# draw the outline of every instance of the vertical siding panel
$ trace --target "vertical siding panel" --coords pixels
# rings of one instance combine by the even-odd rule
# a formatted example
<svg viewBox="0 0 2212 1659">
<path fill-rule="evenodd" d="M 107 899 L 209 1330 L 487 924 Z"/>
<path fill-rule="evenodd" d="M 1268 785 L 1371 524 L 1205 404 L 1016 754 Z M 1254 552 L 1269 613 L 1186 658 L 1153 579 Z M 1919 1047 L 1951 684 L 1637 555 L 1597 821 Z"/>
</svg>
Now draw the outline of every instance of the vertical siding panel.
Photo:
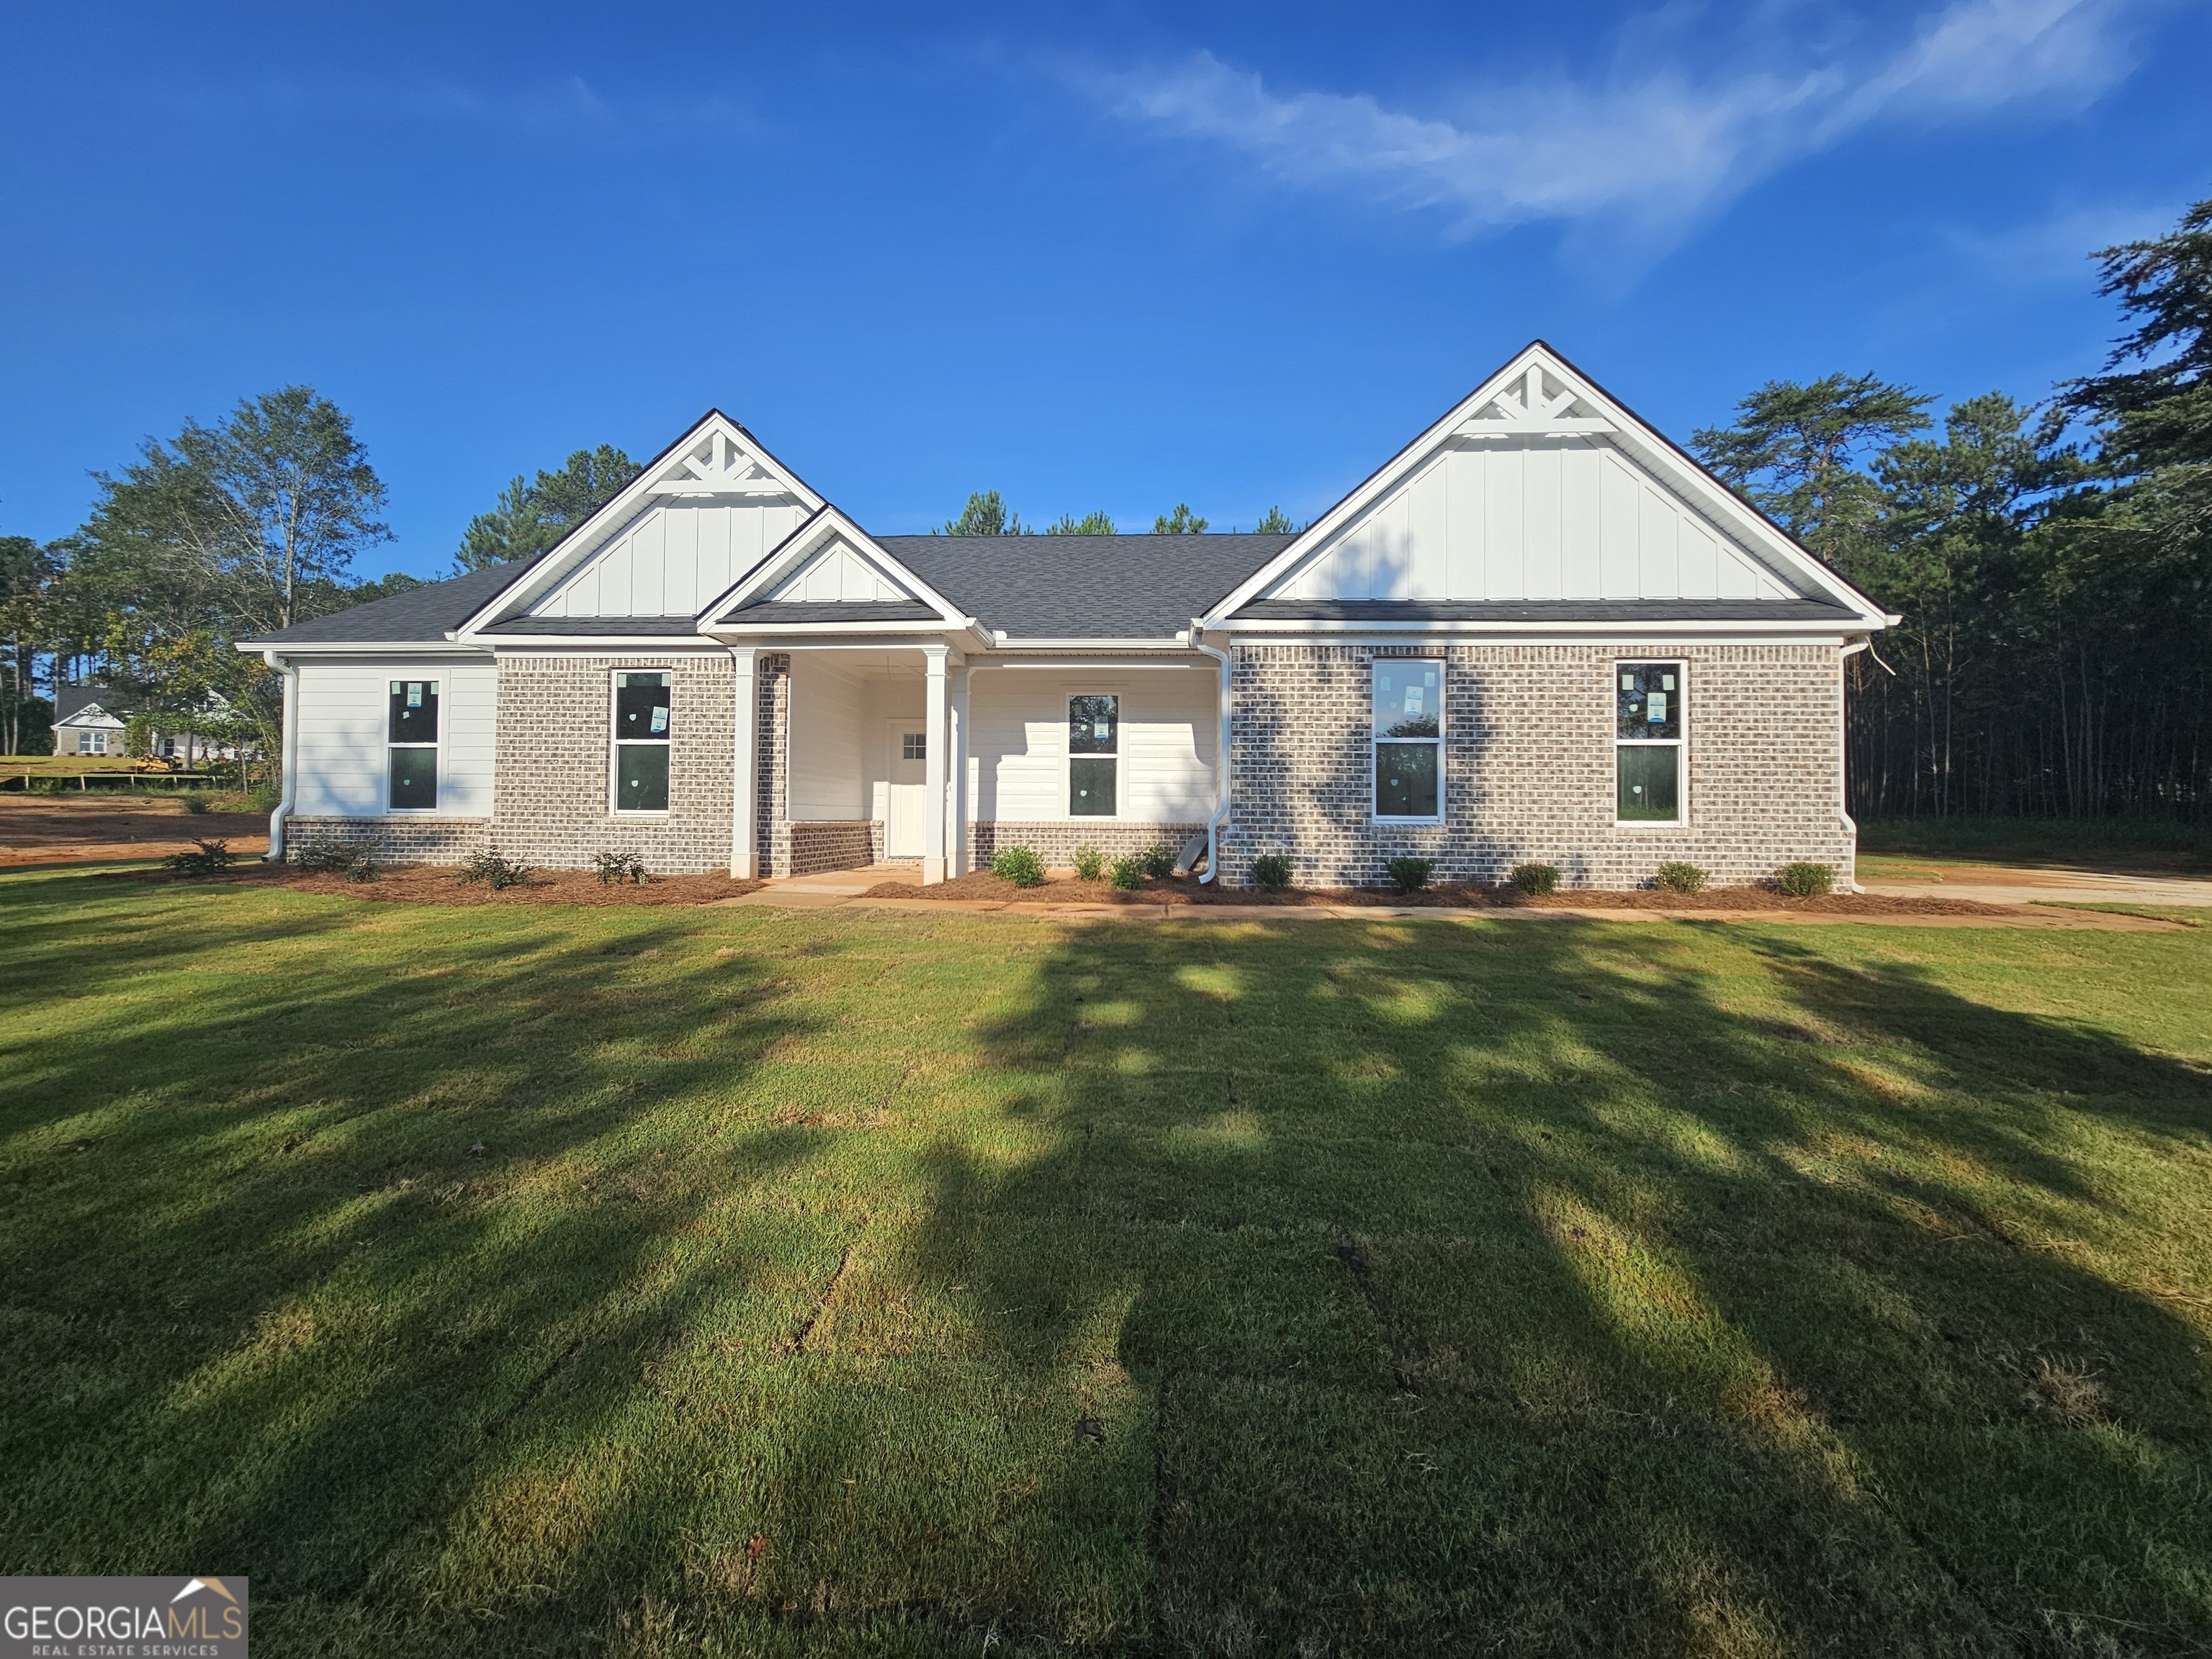
<svg viewBox="0 0 2212 1659">
<path fill-rule="evenodd" d="M 1609 599 L 1632 599 L 1639 596 L 1641 584 L 1640 535 L 1640 484 L 1630 470 L 1609 451 L 1602 456 L 1601 520 L 1601 596 Z"/>
<path fill-rule="evenodd" d="M 1717 582 L 1718 545 L 1711 533 L 1698 521 L 1686 514 L 1680 517 L 1680 598 L 1711 599 L 1718 597 Z"/>
<path fill-rule="evenodd" d="M 1675 598 L 1679 592 L 1678 560 L 1675 543 L 1679 520 L 1674 508 L 1655 486 L 1646 485 L 1640 490 L 1641 596 L 1648 598 Z"/>
<path fill-rule="evenodd" d="M 1480 597 L 1481 586 L 1484 511 L 1483 500 L 1483 459 L 1480 451 L 1458 447 L 1450 453 L 1448 468 L 1449 486 L 1445 598 L 1455 600 L 1468 600 Z"/>
<path fill-rule="evenodd" d="M 1424 471 L 1413 491 L 1411 531 L 1412 538 L 1413 580 L 1410 591 L 1413 597 L 1432 600 L 1443 599 L 1448 591 L 1449 454 Z"/>
<path fill-rule="evenodd" d="M 1600 495 L 1601 478 L 1600 454 L 1579 440 L 1563 453 L 1561 549 L 1562 553 L 1561 597 L 1589 600 L 1603 595 L 1600 566 Z"/>
<path fill-rule="evenodd" d="M 1557 599 L 1560 593 L 1563 456 L 1555 444 L 1527 449 L 1523 464 L 1525 495 L 1523 590 L 1522 597 L 1534 599 Z"/>
</svg>

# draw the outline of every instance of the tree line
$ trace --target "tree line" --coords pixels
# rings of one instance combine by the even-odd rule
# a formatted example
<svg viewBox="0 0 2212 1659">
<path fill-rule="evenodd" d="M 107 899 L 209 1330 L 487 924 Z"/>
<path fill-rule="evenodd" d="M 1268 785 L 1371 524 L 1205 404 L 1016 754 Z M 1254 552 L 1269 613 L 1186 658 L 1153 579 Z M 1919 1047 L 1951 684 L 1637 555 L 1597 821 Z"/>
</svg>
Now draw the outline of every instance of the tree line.
<svg viewBox="0 0 2212 1659">
<path fill-rule="evenodd" d="M 962 514 L 937 527 L 932 533 L 951 537 L 988 537 L 1042 534 L 1049 536 L 1109 536 L 1120 533 L 1115 519 L 1101 509 L 1079 518 L 1068 513 L 1041 530 L 1024 524 L 1018 514 L 1009 509 L 1000 491 L 972 492 Z M 1178 503 L 1172 513 L 1157 515 L 1151 533 L 1163 535 L 1206 533 L 1211 520 L 1195 514 L 1188 503 Z M 1271 507 L 1254 527 L 1254 533 L 1292 534 L 1300 530 L 1279 506 Z"/>
<path fill-rule="evenodd" d="M 1902 620 L 1848 663 L 1847 767 L 1851 811 L 1862 817 L 2203 811 L 2212 794 L 2212 198 L 2192 206 L 2169 234 L 2100 251 L 2100 293 L 2117 299 L 2128 325 L 2100 371 L 2062 383 L 2045 403 L 2027 407 L 1996 391 L 1961 400 L 1931 419 L 1932 397 L 1870 375 L 1768 383 L 1738 404 L 1733 425 L 1697 432 L 1691 446 L 1707 465 L 1804 545 Z"/>
</svg>

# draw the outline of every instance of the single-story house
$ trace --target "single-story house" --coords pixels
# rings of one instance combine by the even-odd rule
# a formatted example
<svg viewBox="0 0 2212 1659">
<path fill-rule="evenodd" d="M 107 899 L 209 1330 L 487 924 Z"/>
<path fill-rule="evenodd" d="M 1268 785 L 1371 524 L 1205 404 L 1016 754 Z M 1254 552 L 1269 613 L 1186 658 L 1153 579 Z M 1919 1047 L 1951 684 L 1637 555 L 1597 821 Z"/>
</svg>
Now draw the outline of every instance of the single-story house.
<svg viewBox="0 0 2212 1659">
<path fill-rule="evenodd" d="M 283 795 L 271 839 L 378 839 L 392 858 L 447 863 L 480 848 L 547 866 L 586 866 L 601 850 L 641 854 L 652 870 L 779 876 L 910 860 L 934 883 L 1018 843 L 1062 866 L 1085 842 L 1109 854 L 1205 838 L 1207 877 L 1242 886 L 1261 854 L 1285 854 L 1302 884 L 1380 884 L 1393 856 L 1427 856 L 1442 879 L 1498 879 L 1521 860 L 1552 862 L 1572 885 L 1638 886 L 1666 860 L 1694 862 L 1718 884 L 1754 881 L 1796 860 L 1852 870 L 1856 832 L 1844 805 L 1844 660 L 1892 618 L 1540 341 L 1528 347 L 1300 533 L 972 538 L 871 534 L 721 413 L 711 411 L 569 537 L 539 556 L 414 590 L 245 642 L 284 673 Z"/>
<path fill-rule="evenodd" d="M 54 701 L 54 754 L 117 757 L 126 754 L 125 733 L 140 700 L 125 690 L 103 684 L 88 684 L 58 687 Z M 191 765 L 207 761 L 234 759 L 235 746 L 189 732 L 179 733 L 156 731 L 149 734 L 149 749 L 152 756 Z M 208 692 L 203 713 L 220 715 L 232 706 L 218 693 Z"/>
</svg>

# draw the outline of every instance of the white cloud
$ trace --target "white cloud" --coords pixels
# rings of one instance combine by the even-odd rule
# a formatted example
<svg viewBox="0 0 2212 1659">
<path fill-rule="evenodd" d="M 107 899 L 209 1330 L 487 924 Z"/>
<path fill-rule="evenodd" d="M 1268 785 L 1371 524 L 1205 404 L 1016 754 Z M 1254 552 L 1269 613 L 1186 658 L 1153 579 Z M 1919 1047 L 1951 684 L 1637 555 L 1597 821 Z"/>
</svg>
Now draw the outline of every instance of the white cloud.
<svg viewBox="0 0 2212 1659">
<path fill-rule="evenodd" d="M 1116 114 L 1164 135 L 1224 145 L 1289 185 L 1356 191 L 1390 206 L 1440 211 L 1458 234 L 1533 221 L 1607 222 L 1665 237 L 1780 168 L 1884 118 L 1927 120 L 1978 115 L 2024 102 L 2040 112 L 2079 106 L 2124 77 L 2133 64 L 2118 27 L 2122 0 L 1960 0 L 1924 20 L 1910 41 L 1869 61 L 1745 67 L 1705 77 L 1668 65 L 1626 69 L 1589 84 L 1558 77 L 1472 88 L 1452 100 L 1452 112 L 1421 114 L 1389 107 L 1367 94 L 1270 92 L 1259 76 L 1201 52 L 1161 75 L 1092 77 L 1091 88 Z"/>
</svg>

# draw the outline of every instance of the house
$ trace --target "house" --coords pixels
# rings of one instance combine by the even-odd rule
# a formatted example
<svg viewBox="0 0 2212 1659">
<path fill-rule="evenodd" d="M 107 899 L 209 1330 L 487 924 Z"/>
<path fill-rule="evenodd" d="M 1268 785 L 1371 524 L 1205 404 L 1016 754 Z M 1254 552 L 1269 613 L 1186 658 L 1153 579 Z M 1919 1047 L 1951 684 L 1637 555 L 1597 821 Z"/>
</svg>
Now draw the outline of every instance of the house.
<svg viewBox="0 0 2212 1659">
<path fill-rule="evenodd" d="M 54 697 L 53 751 L 57 756 L 120 756 L 125 752 L 124 737 L 129 713 L 127 695 L 114 687 L 91 684 L 57 686 Z"/>
<path fill-rule="evenodd" d="M 378 838 L 395 858 L 447 863 L 483 847 L 545 866 L 586 865 L 601 849 L 639 854 L 652 869 L 781 876 L 908 860 L 933 883 L 1021 843 L 1060 866 L 1085 842 L 1111 854 L 1206 836 L 1208 876 L 1241 886 L 1262 854 L 1285 854 L 1302 884 L 1379 884 L 1392 856 L 1426 855 L 1442 879 L 1497 879 L 1523 860 L 1554 863 L 1572 885 L 1637 886 L 1668 860 L 1697 863 L 1718 884 L 1753 881 L 1800 859 L 1851 871 L 1856 829 L 1844 810 L 1844 659 L 1892 619 L 1542 342 L 1530 344 L 1300 534 L 971 538 L 870 534 L 720 412 L 709 413 L 563 542 L 536 558 L 417 589 L 246 642 L 284 674 L 283 791 L 271 841 Z"/>
</svg>

